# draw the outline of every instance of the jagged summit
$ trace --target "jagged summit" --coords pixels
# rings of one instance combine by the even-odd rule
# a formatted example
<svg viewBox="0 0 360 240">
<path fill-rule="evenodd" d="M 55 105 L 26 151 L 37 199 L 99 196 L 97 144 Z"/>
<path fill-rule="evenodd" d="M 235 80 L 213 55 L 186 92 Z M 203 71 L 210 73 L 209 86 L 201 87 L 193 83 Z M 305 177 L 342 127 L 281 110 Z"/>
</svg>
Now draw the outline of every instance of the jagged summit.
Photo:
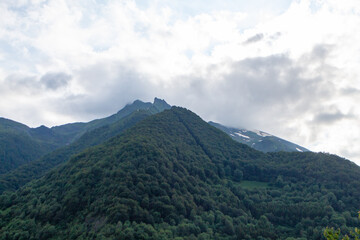
<svg viewBox="0 0 360 240">
<path fill-rule="evenodd" d="M 154 100 L 153 104 L 163 104 L 168 105 L 166 101 L 163 99 L 162 99 L 155 97 Z"/>
<path fill-rule="evenodd" d="M 157 108 L 158 110 L 163 111 L 163 110 L 170 109 L 171 107 L 165 100 L 161 99 L 155 97 L 154 99 L 153 106 Z"/>
<path fill-rule="evenodd" d="M 70 143 L 79 138 L 83 134 L 88 131 L 90 131 L 103 126 L 114 123 L 128 116 L 134 112 L 142 110 L 148 111 L 152 114 L 158 113 L 166 109 L 170 109 L 172 107 L 162 99 L 155 98 L 154 103 L 148 102 L 144 102 L 140 100 L 136 100 L 132 103 L 128 104 L 116 113 L 110 116 L 100 119 L 96 119 L 86 123 L 72 123 L 54 127 L 51 129 L 62 134 L 66 136 Z"/>
<path fill-rule="evenodd" d="M 127 114 L 128 111 L 133 111 L 134 109 L 138 110 L 142 109 L 143 110 L 147 109 L 156 108 L 157 111 L 162 111 L 166 109 L 170 109 L 171 107 L 165 100 L 155 97 L 153 103 L 149 102 L 144 102 L 140 100 L 136 100 L 132 103 L 131 104 L 127 104 L 124 108 L 117 112 L 117 114 L 122 114 L 120 115 Z"/>
</svg>

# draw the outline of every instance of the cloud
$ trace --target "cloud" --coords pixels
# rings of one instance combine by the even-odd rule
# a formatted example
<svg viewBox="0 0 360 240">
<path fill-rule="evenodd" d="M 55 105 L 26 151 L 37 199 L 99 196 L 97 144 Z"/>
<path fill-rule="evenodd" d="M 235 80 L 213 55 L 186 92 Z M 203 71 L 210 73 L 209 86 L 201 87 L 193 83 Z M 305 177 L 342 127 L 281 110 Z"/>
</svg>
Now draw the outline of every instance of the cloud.
<svg viewBox="0 0 360 240">
<path fill-rule="evenodd" d="M 342 94 L 345 96 L 351 96 L 355 95 L 360 96 L 360 89 L 352 87 L 348 87 L 346 88 L 341 90 Z"/>
<path fill-rule="evenodd" d="M 81 70 L 78 74 L 79 79 L 87 79 L 85 86 L 86 92 L 82 97 L 69 104 L 70 110 L 73 110 L 73 104 L 79 107 L 78 111 L 83 112 L 85 115 L 90 114 L 99 114 L 113 113 L 119 110 L 124 104 L 137 99 L 152 99 L 155 88 L 155 85 L 145 79 L 137 72 L 126 66 L 126 64 L 115 62 L 111 62 L 109 63 L 97 64 Z"/>
<path fill-rule="evenodd" d="M 190 95 L 201 98 L 206 99 L 196 110 L 200 112 L 214 111 L 212 115 L 216 120 L 232 126 L 252 127 L 272 129 L 272 126 L 283 124 L 290 119 L 296 118 L 301 119 L 316 110 L 318 106 L 313 104 L 314 102 L 325 103 L 328 98 L 334 93 L 333 88 L 320 74 L 316 75 L 304 74 L 306 72 L 301 61 L 297 61 L 290 58 L 286 55 L 273 55 L 266 57 L 251 58 L 232 63 L 228 74 L 223 75 L 223 79 L 212 84 L 206 79 L 200 79 L 196 78 L 189 81 L 193 84 L 191 90 L 196 91 Z M 264 121 L 264 119 L 271 119 L 271 121 Z"/>
<path fill-rule="evenodd" d="M 344 119 L 353 119 L 355 116 L 352 114 L 344 114 L 338 110 L 334 112 L 326 112 L 320 113 L 315 116 L 314 121 L 317 124 L 332 124 L 338 121 L 340 121 Z"/>
<path fill-rule="evenodd" d="M 61 73 L 48 73 L 41 77 L 40 79 L 40 83 L 44 85 L 47 89 L 54 90 L 56 90 L 62 87 L 66 86 L 71 79 L 72 78 L 70 75 L 63 73 L 59 72 Z"/>
<path fill-rule="evenodd" d="M 36 76 L 17 74 L 12 74 L 8 76 L 4 79 L 4 81 L 3 86 L 1 90 L 5 93 L 6 91 L 10 91 L 17 92 L 23 94 L 30 94 L 35 93 L 39 91 L 40 84 L 37 80 Z"/>
<path fill-rule="evenodd" d="M 3 87 L 1 90 L 4 92 L 8 91 L 17 92 L 23 94 L 29 94 L 29 95 L 41 93 L 43 88 L 50 90 L 57 90 L 68 85 L 68 84 L 72 77 L 65 73 L 60 72 L 56 73 L 47 73 L 40 77 L 34 75 L 16 74 L 12 74 L 8 76 L 4 79 Z"/>
<path fill-rule="evenodd" d="M 247 39 L 244 43 L 245 44 L 249 44 L 254 43 L 260 41 L 264 38 L 264 34 L 260 33 L 257 34 Z"/>
</svg>

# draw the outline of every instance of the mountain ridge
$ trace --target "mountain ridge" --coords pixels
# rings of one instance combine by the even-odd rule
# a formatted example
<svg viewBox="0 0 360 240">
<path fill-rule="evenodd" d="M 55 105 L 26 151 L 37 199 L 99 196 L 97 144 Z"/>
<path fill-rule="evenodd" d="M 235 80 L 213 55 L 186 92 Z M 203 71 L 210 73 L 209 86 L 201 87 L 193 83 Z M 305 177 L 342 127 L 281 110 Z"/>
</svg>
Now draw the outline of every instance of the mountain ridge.
<svg viewBox="0 0 360 240">
<path fill-rule="evenodd" d="M 24 164 L 31 162 L 57 149 L 74 142 L 87 132 L 116 122 L 137 110 L 146 110 L 153 114 L 162 111 L 171 107 L 166 101 L 155 97 L 153 103 L 136 100 L 132 103 L 126 105 L 116 113 L 104 118 L 97 119 L 87 122 L 75 122 L 49 128 L 43 125 L 35 128 L 30 128 L 24 124 L 16 122 L 10 119 L 0 118 L 0 154 L 0 163 L 2 162 L 0 169 L 0 175 L 13 170 Z M 217 123 L 209 123 L 229 134 L 234 140 L 248 145 L 256 149 L 264 152 L 273 151 L 296 151 L 294 150 L 308 151 L 305 148 L 274 136 L 267 136 L 259 140 L 257 135 L 252 133 L 251 140 L 243 138 L 250 137 L 243 134 L 239 134 L 241 130 L 233 128 L 226 127 Z M 21 142 L 23 148 L 18 148 L 14 142 Z M 13 149 L 11 152 L 6 149 Z"/>
<path fill-rule="evenodd" d="M 138 110 L 147 110 L 152 114 L 162 111 L 171 107 L 163 100 L 155 98 L 153 103 L 137 100 L 132 103 L 127 105 L 116 113 L 107 117 L 93 120 L 89 122 L 82 122 L 70 123 L 49 128 L 43 125 L 35 128 L 31 128 L 21 123 L 5 118 L 0 118 L 0 175 L 16 169 L 21 166 L 29 163 L 44 156 L 46 154 L 72 143 L 88 132 L 101 127 L 112 124 L 120 120 Z"/>
<path fill-rule="evenodd" d="M 30 181 L 39 178 L 49 170 L 66 161 L 73 155 L 87 148 L 101 143 L 118 134 L 142 120 L 151 115 L 170 107 L 164 100 L 160 100 L 155 98 L 154 103 L 144 103 L 138 100 L 131 104 L 129 104 L 121 110 L 114 121 L 114 115 L 104 119 L 102 123 L 100 118 L 97 122 L 97 126 L 102 125 L 99 127 L 94 127 L 91 125 L 86 132 L 82 133 L 79 137 L 72 142 L 56 150 L 28 163 L 18 167 L 1 175 L 0 176 L 0 194 L 4 191 L 15 190 Z M 66 128 L 71 129 L 71 125 L 67 125 Z"/>
<path fill-rule="evenodd" d="M 309 151 L 309 150 L 299 145 L 283 139 L 259 130 L 249 130 L 244 128 L 238 129 L 240 128 L 228 127 L 215 122 L 210 121 L 209 124 L 223 131 L 229 135 L 233 139 L 238 142 L 245 144 L 257 150 L 264 152 L 275 152 L 279 151 L 294 152 L 305 152 Z"/>
<path fill-rule="evenodd" d="M 107 117 L 92 120 L 88 122 L 80 122 L 70 123 L 58 126 L 55 126 L 51 128 L 54 131 L 60 133 L 65 132 L 65 135 L 71 136 L 69 143 L 79 138 L 82 134 L 86 132 L 105 125 L 113 123 L 137 110 L 148 110 L 153 113 L 156 113 L 170 108 L 171 106 L 167 104 L 164 100 L 161 100 L 155 97 L 153 103 L 149 102 L 143 102 L 139 100 L 136 100 L 132 103 L 127 104 L 120 110 L 118 112 Z"/>
</svg>

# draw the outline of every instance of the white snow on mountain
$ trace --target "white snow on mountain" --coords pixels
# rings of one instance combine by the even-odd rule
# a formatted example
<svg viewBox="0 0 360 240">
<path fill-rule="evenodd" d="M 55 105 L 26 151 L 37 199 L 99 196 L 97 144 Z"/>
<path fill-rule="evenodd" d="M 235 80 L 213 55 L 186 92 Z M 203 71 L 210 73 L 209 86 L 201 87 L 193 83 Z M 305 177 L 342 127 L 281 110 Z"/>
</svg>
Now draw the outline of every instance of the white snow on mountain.
<svg viewBox="0 0 360 240">
<path fill-rule="evenodd" d="M 250 137 L 247 136 L 242 134 L 239 132 L 235 132 L 233 133 L 241 137 L 249 139 Z"/>
<path fill-rule="evenodd" d="M 257 130 L 253 130 L 253 132 L 260 136 L 264 137 L 268 136 L 272 136 L 273 135 Z"/>
</svg>

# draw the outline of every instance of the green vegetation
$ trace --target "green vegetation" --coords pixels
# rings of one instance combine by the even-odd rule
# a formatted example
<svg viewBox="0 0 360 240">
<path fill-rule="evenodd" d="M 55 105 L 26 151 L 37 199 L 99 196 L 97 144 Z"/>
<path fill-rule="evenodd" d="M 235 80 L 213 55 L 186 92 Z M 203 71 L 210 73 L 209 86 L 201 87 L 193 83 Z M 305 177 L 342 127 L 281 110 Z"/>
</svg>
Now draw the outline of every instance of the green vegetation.
<svg viewBox="0 0 360 240">
<path fill-rule="evenodd" d="M 240 186 L 245 189 L 260 189 L 267 188 L 269 187 L 269 183 L 265 182 L 251 181 L 241 181 Z"/>
<path fill-rule="evenodd" d="M 15 190 L 34 179 L 38 179 L 51 169 L 67 161 L 71 156 L 80 152 L 89 147 L 102 143 L 131 127 L 138 122 L 152 114 L 148 111 L 143 110 L 141 111 L 137 111 L 112 124 L 101 127 L 91 131 L 87 132 L 75 142 L 69 145 L 54 151 L 37 160 L 33 161 L 5 174 L 0 175 L 0 193 L 11 190 Z"/>
<path fill-rule="evenodd" d="M 38 128 L 30 128 L 25 125 L 4 118 L 0 118 L 0 175 L 10 171 L 22 165 L 30 162 L 52 151 L 63 144 L 63 139 L 59 137 L 56 141 L 56 135 L 49 129 L 43 126 Z"/>
<path fill-rule="evenodd" d="M 339 228 L 336 230 L 334 230 L 334 228 L 325 227 L 327 228 L 324 231 L 324 235 L 327 240 L 341 240 L 339 239 L 346 240 L 351 240 L 349 239 L 359 240 L 360 238 L 360 229 L 356 228 L 353 230 L 348 234 L 343 235 L 341 232 L 340 228 Z M 360 210 L 359 213 L 359 220 L 360 218 Z"/>
<path fill-rule="evenodd" d="M 360 223 L 354 214 L 360 203 L 360 170 L 358 166 L 344 159 L 329 154 L 301 153 L 274 153 L 264 154 L 234 141 L 224 133 L 202 121 L 198 116 L 182 108 L 172 109 L 146 118 L 124 132 L 101 145 L 93 147 L 75 156 L 40 179 L 31 182 L 15 192 L 7 192 L 0 196 L 0 239 L 288 239 L 321 239 L 326 226 L 340 228 L 342 232 L 348 232 Z"/>
<path fill-rule="evenodd" d="M 0 193 L 6 190 L 14 190 L 33 179 L 39 178 L 50 169 L 68 160 L 72 154 L 78 153 L 88 147 L 99 144 L 118 134 L 138 121 L 149 115 L 157 113 L 171 107 L 163 100 L 155 98 L 154 103 L 145 103 L 138 100 L 131 104 L 127 105 L 117 113 L 108 117 L 91 121 L 87 123 L 75 123 L 54 127 L 50 129 L 44 126 L 36 128 L 30 128 L 22 124 L 6 119 L 0 118 Z M 130 116 L 134 113 L 139 113 L 135 116 Z"/>
</svg>

